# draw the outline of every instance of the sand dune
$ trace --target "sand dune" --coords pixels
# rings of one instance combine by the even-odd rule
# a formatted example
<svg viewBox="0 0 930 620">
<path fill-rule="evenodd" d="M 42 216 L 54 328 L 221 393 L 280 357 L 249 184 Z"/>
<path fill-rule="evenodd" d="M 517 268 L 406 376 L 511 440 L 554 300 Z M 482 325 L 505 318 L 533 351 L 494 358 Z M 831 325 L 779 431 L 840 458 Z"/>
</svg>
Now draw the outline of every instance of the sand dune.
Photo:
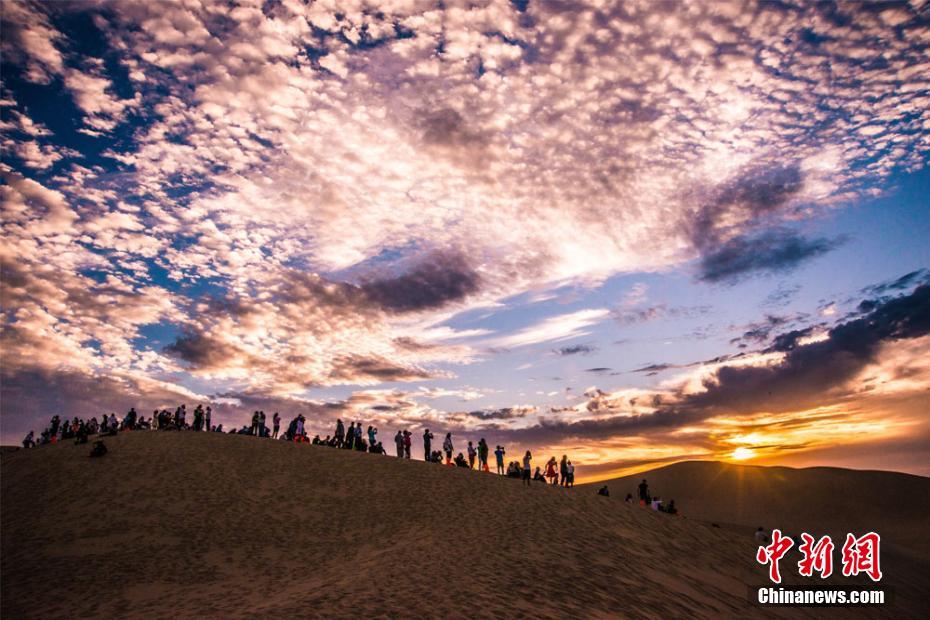
<svg viewBox="0 0 930 620">
<path fill-rule="evenodd" d="M 823 608 L 761 609 L 746 602 L 747 584 L 764 584 L 764 569 L 753 561 L 756 544 L 739 530 L 713 527 L 692 519 L 671 517 L 623 504 L 622 497 L 599 498 L 588 488 L 523 487 L 515 480 L 419 462 L 239 436 L 137 432 L 106 440 L 111 452 L 103 459 L 86 459 L 87 446 L 60 445 L 2 454 L 2 610 L 3 618 L 372 617 L 641 617 L 646 618 L 823 617 Z M 896 617 L 921 617 L 921 600 L 901 596 L 893 611 Z M 889 609 L 828 609 L 830 616 L 883 617 Z"/>
<path fill-rule="evenodd" d="M 850 532 L 878 531 L 882 536 L 882 542 L 897 551 L 930 557 L 930 478 L 894 472 L 864 471 L 824 467 L 797 469 L 782 467 L 748 466 L 706 461 L 692 461 L 680 463 L 639 474 L 586 485 L 592 489 L 607 484 L 614 493 L 637 495 L 637 486 L 643 478 L 647 479 L 652 493 L 666 499 L 674 499 L 684 515 L 697 519 L 747 526 L 780 527 L 783 531 L 829 533 L 835 537 Z"/>
</svg>

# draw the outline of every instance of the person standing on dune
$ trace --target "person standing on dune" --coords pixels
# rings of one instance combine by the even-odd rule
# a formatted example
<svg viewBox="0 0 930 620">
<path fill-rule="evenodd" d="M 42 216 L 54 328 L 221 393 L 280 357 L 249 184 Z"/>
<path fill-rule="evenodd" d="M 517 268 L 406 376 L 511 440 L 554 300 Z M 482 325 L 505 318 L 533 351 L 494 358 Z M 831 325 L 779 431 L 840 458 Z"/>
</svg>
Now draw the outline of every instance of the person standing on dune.
<svg viewBox="0 0 930 620">
<path fill-rule="evenodd" d="M 648 490 L 648 485 L 646 479 L 643 479 L 641 483 L 638 486 L 640 503 L 645 506 L 650 500 Z"/>
<path fill-rule="evenodd" d="M 568 475 L 567 464 L 567 456 L 563 455 L 560 462 L 560 479 L 559 484 L 562 486 L 567 486 L 567 479 Z"/>
<path fill-rule="evenodd" d="M 410 459 L 411 457 L 412 437 L 412 433 L 411 433 L 405 429 L 403 433 L 404 454 L 405 458 Z"/>
<path fill-rule="evenodd" d="M 355 434 L 355 426 L 354 422 L 350 422 L 350 425 L 346 431 L 345 442 L 344 448 L 351 450 L 354 448 Z"/>
<path fill-rule="evenodd" d="M 277 440 L 278 436 L 280 427 L 280 416 L 278 412 L 273 413 L 273 432 L 272 437 Z"/>
<path fill-rule="evenodd" d="M 475 461 L 477 454 L 477 452 L 474 447 L 472 441 L 469 441 L 468 444 L 467 449 L 469 468 L 474 470 Z"/>
<path fill-rule="evenodd" d="M 404 450 L 404 438 L 402 433 L 399 429 L 396 434 L 394 439 L 395 441 L 397 457 L 399 458 L 403 458 Z"/>
<path fill-rule="evenodd" d="M 523 464 L 522 479 L 525 484 L 529 486 L 531 483 L 531 463 L 532 457 L 531 452 L 527 450 L 523 458 Z"/>
<path fill-rule="evenodd" d="M 556 471 L 557 462 L 554 456 L 549 459 L 546 465 L 546 472 L 545 474 L 548 479 L 550 484 L 555 486 L 558 482 L 558 474 Z"/>
<path fill-rule="evenodd" d="M 489 448 L 484 438 L 480 438 L 477 450 L 478 454 L 479 470 L 486 472 L 489 472 L 488 461 L 488 456 Z"/>
<path fill-rule="evenodd" d="M 446 456 L 446 464 L 451 466 L 452 460 L 452 454 L 454 449 L 452 440 L 451 436 L 451 432 L 448 432 L 443 443 L 443 448 L 445 452 Z"/>
<path fill-rule="evenodd" d="M 211 421 L 212 415 L 212 410 L 210 406 L 206 406 L 205 417 L 206 431 L 208 432 L 212 431 Z"/>
<path fill-rule="evenodd" d="M 370 424 L 367 430 L 368 440 L 370 449 L 374 448 L 376 444 L 376 438 L 377 430 Z"/>
<path fill-rule="evenodd" d="M 342 448 L 344 440 L 345 434 L 345 430 L 344 425 L 341 419 L 337 419 L 337 423 L 335 433 L 336 448 Z"/>
<path fill-rule="evenodd" d="M 498 445 L 495 451 L 497 470 L 498 475 L 504 475 L 504 461 L 505 451 L 502 446 Z"/>
<path fill-rule="evenodd" d="M 429 462 L 431 458 L 431 441 L 434 436 L 427 428 L 423 435 L 425 461 Z"/>
</svg>

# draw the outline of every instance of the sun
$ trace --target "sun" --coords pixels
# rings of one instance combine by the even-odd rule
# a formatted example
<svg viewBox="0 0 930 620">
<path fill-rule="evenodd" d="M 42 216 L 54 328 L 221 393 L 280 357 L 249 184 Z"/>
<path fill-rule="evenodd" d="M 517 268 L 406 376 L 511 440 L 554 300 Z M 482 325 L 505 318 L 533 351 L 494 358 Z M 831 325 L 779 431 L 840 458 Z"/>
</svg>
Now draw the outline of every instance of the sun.
<svg viewBox="0 0 930 620">
<path fill-rule="evenodd" d="M 753 450 L 749 448 L 743 447 L 738 447 L 731 453 L 731 458 L 737 460 L 744 460 L 752 458 L 756 455 Z"/>
</svg>

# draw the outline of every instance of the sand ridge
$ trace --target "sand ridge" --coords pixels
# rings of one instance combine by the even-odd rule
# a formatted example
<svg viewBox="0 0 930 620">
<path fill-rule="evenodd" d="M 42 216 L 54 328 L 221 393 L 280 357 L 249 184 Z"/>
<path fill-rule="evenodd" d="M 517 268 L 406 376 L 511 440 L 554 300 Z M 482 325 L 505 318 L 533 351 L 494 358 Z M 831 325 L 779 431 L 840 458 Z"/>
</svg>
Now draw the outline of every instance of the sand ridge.
<svg viewBox="0 0 930 620">
<path fill-rule="evenodd" d="M 221 434 L 132 432 L 106 439 L 111 452 L 102 459 L 87 459 L 88 447 L 68 444 L 2 454 L 2 613 L 5 618 L 118 617 L 122 618 L 439 617 L 632 617 L 636 618 L 823 617 L 824 609 L 759 609 L 746 602 L 746 584 L 761 584 L 765 570 L 753 561 L 756 544 L 741 532 L 628 506 L 618 497 L 602 498 L 583 487 L 570 490 L 537 484 L 527 489 L 517 481 L 474 471 L 329 448 Z M 830 615 L 882 618 L 881 609 L 830 609 Z M 918 617 L 917 610 L 895 606 L 897 617 Z"/>
</svg>

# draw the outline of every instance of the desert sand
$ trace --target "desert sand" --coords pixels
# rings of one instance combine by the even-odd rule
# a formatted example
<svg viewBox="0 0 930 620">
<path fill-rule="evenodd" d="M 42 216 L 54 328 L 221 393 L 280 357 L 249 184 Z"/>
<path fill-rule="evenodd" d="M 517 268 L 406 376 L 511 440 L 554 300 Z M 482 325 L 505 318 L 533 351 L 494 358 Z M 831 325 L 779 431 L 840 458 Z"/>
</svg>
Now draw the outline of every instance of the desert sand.
<svg viewBox="0 0 930 620">
<path fill-rule="evenodd" d="M 575 618 L 922 617 L 928 598 L 926 557 L 914 549 L 907 572 L 882 553 L 883 569 L 898 589 L 894 606 L 886 608 L 760 608 L 747 602 L 747 584 L 764 585 L 766 569 L 753 561 L 757 545 L 738 518 L 714 528 L 682 490 L 676 497 L 685 517 L 673 517 L 624 503 L 619 482 L 611 482 L 613 497 L 599 497 L 588 486 L 570 490 L 533 485 L 488 474 L 389 457 L 239 436 L 141 431 L 106 439 L 110 452 L 103 459 L 87 459 L 89 446 L 60 445 L 2 453 L 2 618 L 72 618 L 513 617 Z M 917 479 L 907 492 L 927 492 L 929 479 Z M 886 493 L 900 479 L 894 475 L 882 482 Z M 918 533 L 906 518 L 900 531 Z M 829 581 L 845 585 L 856 581 L 839 577 Z M 692 472 L 691 487 L 702 475 Z M 864 496 L 861 507 L 877 499 Z"/>
</svg>

